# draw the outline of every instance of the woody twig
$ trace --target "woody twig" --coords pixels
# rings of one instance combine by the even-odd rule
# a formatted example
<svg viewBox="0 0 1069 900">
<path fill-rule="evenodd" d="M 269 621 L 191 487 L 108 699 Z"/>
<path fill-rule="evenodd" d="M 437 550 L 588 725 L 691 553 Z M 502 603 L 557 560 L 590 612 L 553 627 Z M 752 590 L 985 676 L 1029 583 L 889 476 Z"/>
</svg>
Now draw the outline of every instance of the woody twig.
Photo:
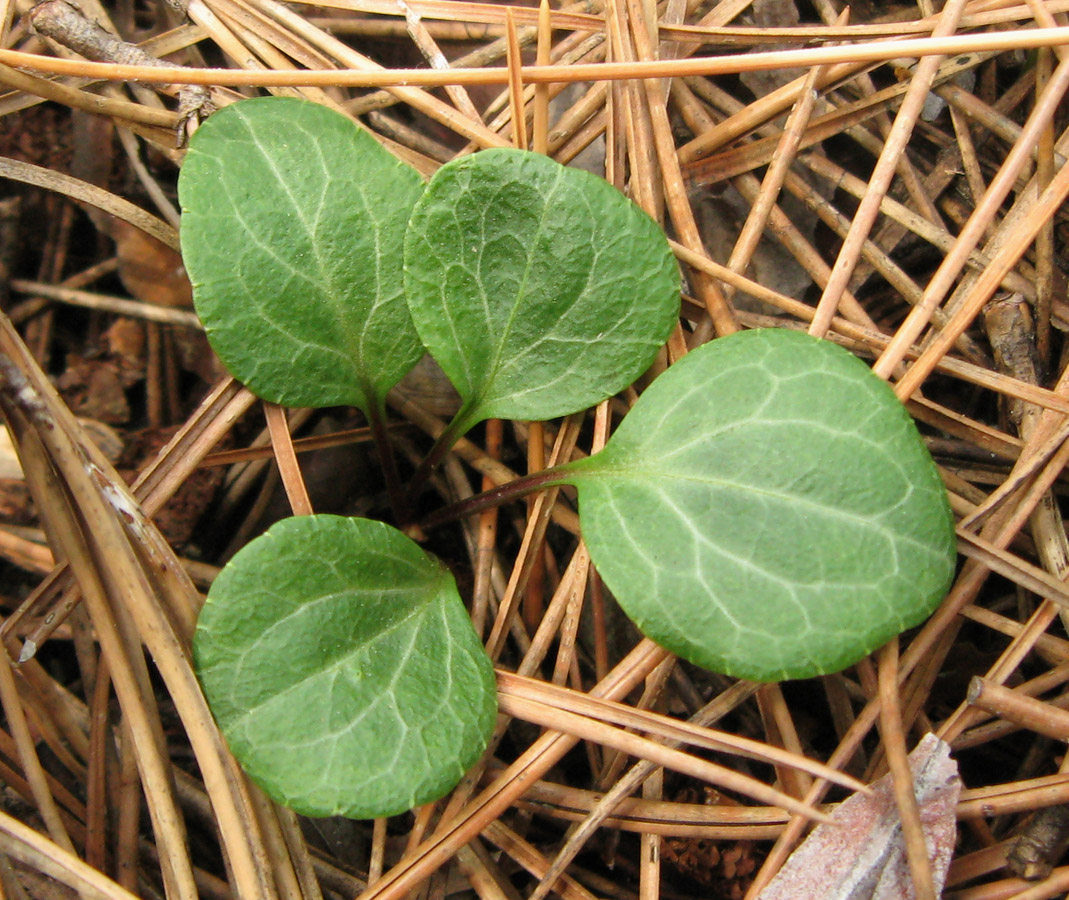
<svg viewBox="0 0 1069 900">
<path fill-rule="evenodd" d="M 120 39 L 83 15 L 77 7 L 66 0 L 46 0 L 29 11 L 29 21 L 36 32 L 92 61 L 107 62 L 123 65 L 136 65 L 168 68 L 175 64 L 156 58 L 136 45 Z M 177 96 L 179 105 L 178 145 L 182 146 L 192 120 L 210 113 L 213 108 L 207 87 L 198 85 L 161 85 L 157 88 L 167 94 Z"/>
</svg>

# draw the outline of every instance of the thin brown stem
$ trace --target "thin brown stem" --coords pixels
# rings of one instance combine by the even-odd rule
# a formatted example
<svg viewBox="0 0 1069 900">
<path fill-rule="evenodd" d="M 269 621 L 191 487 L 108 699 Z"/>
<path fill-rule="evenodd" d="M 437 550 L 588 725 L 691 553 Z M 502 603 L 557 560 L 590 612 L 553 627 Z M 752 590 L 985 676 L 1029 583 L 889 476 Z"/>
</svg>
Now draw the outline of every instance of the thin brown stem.
<svg viewBox="0 0 1069 900">
<path fill-rule="evenodd" d="M 520 499 L 538 490 L 568 481 L 562 476 L 568 467 L 563 465 L 532 473 L 460 501 L 428 515 L 419 522 L 421 528 L 428 529 L 458 519 L 477 514 L 487 509 L 500 506 L 505 503 Z"/>
<path fill-rule="evenodd" d="M 390 439 L 384 402 L 380 402 L 370 405 L 368 416 L 368 422 L 382 469 L 388 497 L 396 522 L 402 527 L 410 523 L 410 510 L 405 492 L 402 486 L 393 445 Z"/>
</svg>

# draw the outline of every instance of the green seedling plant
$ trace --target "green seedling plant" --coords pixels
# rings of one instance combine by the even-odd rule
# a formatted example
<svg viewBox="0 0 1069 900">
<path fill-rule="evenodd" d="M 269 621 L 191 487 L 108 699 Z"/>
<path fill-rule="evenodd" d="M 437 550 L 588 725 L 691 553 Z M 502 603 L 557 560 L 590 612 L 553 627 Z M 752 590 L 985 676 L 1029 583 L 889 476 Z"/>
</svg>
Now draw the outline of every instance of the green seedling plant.
<svg viewBox="0 0 1069 900">
<path fill-rule="evenodd" d="M 630 385 L 648 368 L 679 315 L 679 273 L 661 228 L 603 180 L 527 152 L 493 149 L 449 162 L 426 184 L 345 117 L 304 100 L 268 98 L 237 103 L 210 117 L 194 137 L 180 178 L 183 253 L 209 339 L 232 374 L 266 399 L 293 406 L 356 405 L 385 441 L 385 396 L 426 349 L 460 392 L 462 406 L 416 474 L 417 482 L 463 433 L 487 417 L 544 420 L 584 410 Z M 582 533 L 595 565 L 623 609 L 647 636 L 698 666 L 763 682 L 842 670 L 931 613 L 948 586 L 955 559 L 953 519 L 941 480 L 913 423 L 889 387 L 847 351 L 799 332 L 754 330 L 714 341 L 687 354 L 647 388 L 600 453 L 534 475 L 495 493 L 488 504 L 551 484 L 577 488 Z M 480 755 L 493 728 L 496 710 L 494 674 L 448 570 L 399 530 L 375 521 L 316 515 L 284 520 L 238 553 L 213 584 L 193 639 L 195 665 L 218 724 L 245 770 L 274 798 L 308 815 L 387 816 L 443 796 Z"/>
</svg>

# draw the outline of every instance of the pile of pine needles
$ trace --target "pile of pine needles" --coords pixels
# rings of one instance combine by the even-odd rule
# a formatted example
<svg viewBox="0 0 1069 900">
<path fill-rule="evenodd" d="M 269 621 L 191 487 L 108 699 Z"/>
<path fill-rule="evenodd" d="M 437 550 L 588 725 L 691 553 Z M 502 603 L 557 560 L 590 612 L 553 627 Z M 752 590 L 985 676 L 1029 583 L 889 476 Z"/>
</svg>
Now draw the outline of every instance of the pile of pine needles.
<svg viewBox="0 0 1069 900">
<path fill-rule="evenodd" d="M 847 794 L 800 760 L 803 755 L 867 782 L 892 772 L 912 872 L 900 895 L 936 896 L 905 755 L 929 730 L 950 744 L 964 784 L 946 895 L 962 900 L 1048 898 L 1067 891 L 1069 769 L 1058 748 L 1069 738 L 1069 544 L 1059 505 L 1069 451 L 1068 309 L 1065 294 L 1069 133 L 1061 101 L 1069 84 L 1064 0 L 956 0 L 845 10 L 838 1 L 585 0 L 553 10 L 445 0 L 325 0 L 292 7 L 273 0 L 181 0 L 167 4 L 0 0 L 0 173 L 6 187 L 0 205 L 0 396 L 35 509 L 0 528 L 0 553 L 10 564 L 2 592 L 4 653 L 0 663 L 0 889 L 5 897 L 58 896 L 318 900 L 322 896 L 536 898 L 756 897 L 804 837 L 811 820 L 709 787 L 709 758 L 764 779 L 795 799 L 828 812 Z M 927 623 L 844 673 L 792 685 L 735 683 L 678 663 L 623 622 L 590 567 L 567 496 L 484 514 L 441 552 L 470 573 L 471 606 L 484 633 L 502 639 L 501 709 L 514 717 L 505 739 L 447 799 L 385 822 L 304 821 L 264 798 L 229 757 L 191 671 L 189 647 L 201 594 L 219 564 L 255 530 L 256 502 L 196 561 L 163 538 L 153 519 L 204 471 L 227 472 L 204 491 L 250 491 L 268 468 L 300 511 L 308 510 L 300 453 L 367 437 L 360 427 L 294 440 L 309 414 L 265 407 L 225 376 L 203 390 L 175 370 L 176 335 L 196 329 L 182 286 L 160 287 L 177 246 L 174 184 L 185 135 L 208 109 L 267 92 L 301 96 L 349 114 L 425 175 L 455 155 L 495 146 L 524 146 L 602 174 L 666 227 L 688 286 L 662 368 L 701 342 L 751 326 L 798 328 L 847 346 L 892 385 L 929 440 L 957 514 L 961 569 L 944 603 Z M 178 427 L 128 484 L 56 393 L 57 337 L 73 308 L 96 337 L 117 317 L 142 323 L 146 340 L 142 425 Z M 570 434 L 585 453 L 635 391 L 565 423 L 493 423 L 459 444 L 434 484 L 448 501 L 551 464 Z M 110 191 L 33 129 L 68 129 L 75 117 L 123 149 L 126 180 Z M 442 412 L 420 393 L 394 397 L 398 442 L 416 457 L 443 425 Z M 718 753 L 712 724 L 788 752 L 773 766 Z M 17 239 L 30 228 L 14 197 L 48 213 L 40 243 Z M 633 729 L 682 752 L 647 756 Z M 126 291 L 101 289 L 118 270 Z"/>
</svg>

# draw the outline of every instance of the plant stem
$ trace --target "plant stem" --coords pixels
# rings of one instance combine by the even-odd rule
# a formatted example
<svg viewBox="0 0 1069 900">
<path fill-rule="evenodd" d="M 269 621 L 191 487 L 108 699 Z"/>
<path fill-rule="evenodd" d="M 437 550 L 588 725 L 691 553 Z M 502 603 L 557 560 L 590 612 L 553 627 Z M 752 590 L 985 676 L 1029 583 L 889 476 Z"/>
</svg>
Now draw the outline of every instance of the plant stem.
<svg viewBox="0 0 1069 900">
<path fill-rule="evenodd" d="M 382 468 L 388 497 L 396 521 L 401 528 L 409 524 L 410 514 L 406 496 L 402 489 L 393 446 L 389 438 L 385 417 L 385 402 L 380 398 L 376 402 L 369 404 L 368 421 Z"/>
<path fill-rule="evenodd" d="M 419 491 L 435 469 L 455 443 L 473 424 L 467 416 L 467 406 L 464 406 L 454 417 L 436 439 L 434 444 L 428 454 L 421 462 L 408 485 L 406 496 L 406 505 L 410 508 L 414 506 Z"/>
<path fill-rule="evenodd" d="M 458 502 L 435 512 L 424 518 L 420 523 L 421 528 L 426 529 L 457 519 L 478 513 L 486 509 L 504 504 L 546 487 L 567 483 L 569 467 L 564 464 L 530 474 L 516 479 Z"/>
</svg>

